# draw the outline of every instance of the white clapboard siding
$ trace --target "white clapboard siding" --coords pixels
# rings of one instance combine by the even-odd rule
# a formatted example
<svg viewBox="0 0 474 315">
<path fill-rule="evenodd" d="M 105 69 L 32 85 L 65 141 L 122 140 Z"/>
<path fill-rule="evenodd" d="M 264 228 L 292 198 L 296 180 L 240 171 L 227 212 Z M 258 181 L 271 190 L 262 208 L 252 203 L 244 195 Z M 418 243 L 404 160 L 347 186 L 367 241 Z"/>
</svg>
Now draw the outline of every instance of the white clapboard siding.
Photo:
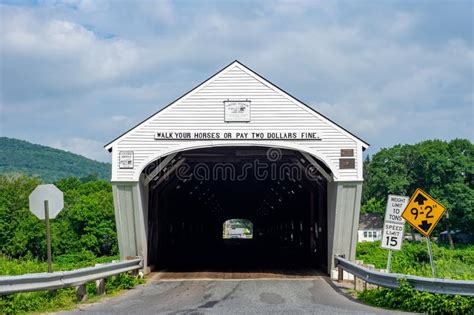
<svg viewBox="0 0 474 315">
<path fill-rule="evenodd" d="M 152 161 L 173 151 L 209 146 L 226 145 L 249 145 L 272 146 L 295 149 L 308 152 L 322 161 L 332 170 L 335 181 L 355 181 L 362 180 L 362 150 L 367 144 L 291 97 L 260 77 L 238 62 L 234 62 L 199 87 L 112 142 L 106 147 L 113 152 L 113 163 L 112 181 L 137 181 L 142 170 Z M 248 131 L 289 132 L 317 132 L 322 141 L 274 140 L 269 141 L 257 140 L 228 141 L 222 140 L 207 141 L 199 140 L 174 141 L 166 140 L 154 140 L 154 134 L 158 131 L 195 131 L 244 132 Z M 246 123 L 225 123 L 224 118 L 224 103 L 226 99 L 237 100 L 247 99 L 251 101 L 251 121 Z M 356 164 L 355 169 L 339 170 L 340 149 L 354 149 Z M 134 151 L 134 169 L 119 169 L 118 151 Z"/>
</svg>

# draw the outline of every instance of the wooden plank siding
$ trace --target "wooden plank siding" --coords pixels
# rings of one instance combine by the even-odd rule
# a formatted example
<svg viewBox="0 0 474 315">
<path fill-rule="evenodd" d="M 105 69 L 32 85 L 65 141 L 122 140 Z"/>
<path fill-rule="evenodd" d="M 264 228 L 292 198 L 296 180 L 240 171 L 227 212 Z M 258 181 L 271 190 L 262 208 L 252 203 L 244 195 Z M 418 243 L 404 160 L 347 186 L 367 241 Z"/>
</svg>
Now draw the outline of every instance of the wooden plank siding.
<svg viewBox="0 0 474 315">
<path fill-rule="evenodd" d="M 123 135 L 107 146 L 113 153 L 113 163 L 112 181 L 137 181 L 143 168 L 151 161 L 174 151 L 207 146 L 232 145 L 245 145 L 278 146 L 305 151 L 323 161 L 333 172 L 335 181 L 362 181 L 362 149 L 366 144 L 322 116 L 308 108 L 257 75 L 239 63 L 234 62 L 205 83 Z M 188 140 L 184 141 L 172 140 L 154 140 L 154 134 L 158 131 L 255 132 L 316 132 L 322 140 L 318 141 L 284 140 Z M 224 123 L 224 106 L 223 101 L 228 99 L 247 99 L 251 101 L 251 122 L 235 123 Z M 354 149 L 355 169 L 339 169 L 340 149 Z M 123 150 L 134 151 L 134 169 L 119 169 L 118 152 Z"/>
</svg>

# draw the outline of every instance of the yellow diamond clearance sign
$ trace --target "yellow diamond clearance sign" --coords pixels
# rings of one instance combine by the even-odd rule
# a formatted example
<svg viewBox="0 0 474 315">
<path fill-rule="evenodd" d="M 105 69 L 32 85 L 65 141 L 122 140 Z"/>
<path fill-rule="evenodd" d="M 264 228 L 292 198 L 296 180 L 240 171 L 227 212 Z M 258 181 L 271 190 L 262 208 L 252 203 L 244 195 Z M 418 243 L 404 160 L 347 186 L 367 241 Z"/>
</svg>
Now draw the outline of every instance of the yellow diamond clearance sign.
<svg viewBox="0 0 474 315">
<path fill-rule="evenodd" d="M 428 236 L 430 235 L 446 210 L 446 208 L 432 197 L 422 190 L 418 188 L 411 197 L 407 206 L 403 212 L 402 217 L 423 235 Z"/>
</svg>

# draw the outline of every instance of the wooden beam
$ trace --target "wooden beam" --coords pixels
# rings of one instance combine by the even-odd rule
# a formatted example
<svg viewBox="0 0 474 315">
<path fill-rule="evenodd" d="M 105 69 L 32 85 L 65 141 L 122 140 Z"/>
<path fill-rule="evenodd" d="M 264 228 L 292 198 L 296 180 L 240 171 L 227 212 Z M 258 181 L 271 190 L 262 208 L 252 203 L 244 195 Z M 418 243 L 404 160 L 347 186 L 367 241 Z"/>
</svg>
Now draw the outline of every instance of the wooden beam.
<svg viewBox="0 0 474 315">
<path fill-rule="evenodd" d="M 332 176 L 325 171 L 313 157 L 309 154 L 305 152 L 301 152 L 301 153 L 316 169 L 325 177 L 328 182 L 332 182 L 333 180 Z"/>
<path fill-rule="evenodd" d="M 169 178 L 170 174 L 172 174 L 177 168 L 183 164 L 186 159 L 182 158 L 184 159 L 182 159 L 178 161 L 162 175 L 158 178 L 157 182 L 153 185 L 153 189 L 160 185 L 163 181 Z"/>
<path fill-rule="evenodd" d="M 152 174 L 145 175 L 144 184 L 146 187 L 152 180 L 156 179 L 155 178 L 166 166 L 176 155 L 178 153 L 172 153 L 164 158 L 164 160 L 150 173 Z"/>
</svg>

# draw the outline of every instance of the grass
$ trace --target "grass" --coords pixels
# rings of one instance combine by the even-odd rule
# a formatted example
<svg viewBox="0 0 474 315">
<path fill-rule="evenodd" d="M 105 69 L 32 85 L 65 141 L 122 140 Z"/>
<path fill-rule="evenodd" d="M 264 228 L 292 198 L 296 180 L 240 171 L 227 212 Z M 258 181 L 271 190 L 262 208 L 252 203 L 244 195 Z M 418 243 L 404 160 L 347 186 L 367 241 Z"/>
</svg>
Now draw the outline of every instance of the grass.
<svg viewBox="0 0 474 315">
<path fill-rule="evenodd" d="M 367 304 L 378 307 L 421 313 L 436 314 L 474 314 L 474 297 L 436 294 L 414 290 L 406 281 L 402 280 L 399 289 L 394 290 L 385 288 L 365 290 L 357 294 L 357 298 Z M 459 245 L 452 249 L 443 245 L 432 244 L 434 260 L 436 268 L 436 277 L 441 278 L 467 280 L 474 280 L 474 246 Z M 414 242 L 405 242 L 401 251 L 393 251 L 391 272 L 412 275 L 431 277 L 431 270 L 426 243 Z M 364 264 L 372 264 L 381 269 L 386 267 L 388 251 L 380 247 L 380 242 L 367 243 L 357 243 L 357 259 L 363 260 Z"/>
<path fill-rule="evenodd" d="M 434 262 L 436 270 L 436 277 L 449 279 L 474 280 L 474 246 L 464 245 L 457 245 L 453 250 L 446 246 L 432 243 Z M 392 257 L 391 272 L 428 277 L 431 277 L 431 268 L 426 243 L 405 241 L 401 251 L 394 251 Z M 357 259 L 363 260 L 364 264 L 374 264 L 377 269 L 386 268 L 388 250 L 380 248 L 380 242 L 366 242 L 357 244 Z"/>
<path fill-rule="evenodd" d="M 120 258 L 117 256 L 96 257 L 89 252 L 85 251 L 85 252 L 64 255 L 53 257 L 53 271 L 62 271 L 94 266 L 100 263 L 109 263 Z M 29 273 L 38 273 L 47 272 L 47 263 L 36 258 L 26 257 L 18 259 L 12 259 L 4 256 L 0 256 L 0 275 L 19 275 Z"/>
<path fill-rule="evenodd" d="M 35 312 L 48 312 L 71 309 L 78 305 L 74 288 L 66 288 L 52 291 L 43 291 L 12 294 L 4 296 L 0 296 L 0 314 L 19 314 Z M 87 252 L 76 254 L 72 254 L 60 256 L 54 258 L 53 270 L 58 271 L 75 269 L 85 267 L 93 266 L 97 263 L 106 263 L 119 258 L 115 256 L 107 257 L 96 257 Z M 0 275 L 17 275 L 29 273 L 45 272 L 47 269 L 47 263 L 30 258 L 16 259 L 11 259 L 0 255 Z M 123 290 L 127 290 L 132 288 L 138 284 L 144 283 L 144 280 L 128 274 L 122 274 L 105 279 L 105 289 L 107 295 L 114 295 Z M 88 298 L 87 303 L 96 301 L 102 297 L 96 295 L 95 290 L 95 283 L 88 283 L 87 287 Z"/>
<path fill-rule="evenodd" d="M 405 279 L 400 282 L 400 288 L 394 290 L 385 288 L 368 290 L 358 293 L 357 298 L 367 304 L 378 307 L 428 314 L 474 314 L 474 297 L 461 296 L 457 295 L 452 295 L 434 294 L 426 292 L 417 291 L 412 288 Z"/>
</svg>

